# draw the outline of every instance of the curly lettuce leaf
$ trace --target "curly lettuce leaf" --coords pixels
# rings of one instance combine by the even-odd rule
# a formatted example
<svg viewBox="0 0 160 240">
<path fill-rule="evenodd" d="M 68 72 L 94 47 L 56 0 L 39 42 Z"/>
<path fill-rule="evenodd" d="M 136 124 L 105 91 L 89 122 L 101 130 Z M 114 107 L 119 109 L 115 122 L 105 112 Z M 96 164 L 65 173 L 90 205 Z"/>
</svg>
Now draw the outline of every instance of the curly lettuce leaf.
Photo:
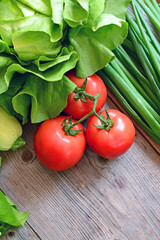
<svg viewBox="0 0 160 240">
<path fill-rule="evenodd" d="M 16 1 L 17 5 L 20 9 L 23 14 L 24 17 L 31 16 L 35 14 L 35 10 L 34 10 L 26 5 L 22 3 L 17 1 L 17 3 Z"/>
<path fill-rule="evenodd" d="M 12 99 L 22 88 L 25 82 L 25 80 L 24 75 L 19 73 L 15 73 L 13 78 L 12 78 L 10 82 L 10 86 L 7 91 L 1 94 L 0 95 L 0 106 L 2 106 L 4 110 L 5 109 L 8 114 L 12 115 L 22 120 L 22 116 L 16 112 L 13 108 Z"/>
<path fill-rule="evenodd" d="M 13 58 L 3 55 L 0 54 L 0 94 L 4 92 L 8 89 L 10 83 L 10 79 L 12 78 L 7 78 L 5 77 L 9 66 L 13 64 L 15 62 Z"/>
<path fill-rule="evenodd" d="M 113 10 L 107 6 L 112 1 L 108 1 L 100 0 L 102 1 L 92 0 L 89 6 L 89 15 L 87 20 L 84 20 L 84 25 L 78 26 L 70 30 L 69 37 L 70 41 L 76 50 L 80 57 L 77 66 L 77 75 L 81 77 L 85 77 L 92 74 L 102 68 L 108 63 L 114 59 L 114 55 L 111 51 L 117 47 L 122 44 L 128 33 L 128 23 L 121 18 L 117 17 L 123 15 L 123 19 L 126 13 L 126 7 L 129 3 L 129 1 L 125 0 L 122 5 L 120 3 L 118 6 L 118 14 L 112 15 Z M 116 7 L 117 1 L 114 5 L 117 10 L 117 5 Z"/>
<path fill-rule="evenodd" d="M 0 94 L 8 90 L 10 82 L 12 78 L 15 73 L 19 73 L 23 74 L 27 72 L 37 76 L 40 78 L 44 79 L 44 80 L 52 82 L 61 80 L 64 74 L 71 69 L 74 68 L 77 62 L 78 58 L 78 56 L 71 46 L 67 47 L 69 48 L 63 48 L 59 55 L 55 58 L 50 58 L 43 56 L 40 57 L 31 64 L 29 65 L 21 65 L 16 59 L 11 56 L 0 54 Z"/>
<path fill-rule="evenodd" d="M 111 0 L 107 0 L 106 2 L 105 0 L 105 5 L 104 12 L 110 14 L 111 14 L 121 19 L 125 20 L 126 18 L 126 16 L 127 8 L 130 2 L 130 0 L 117 0 L 115 1 Z"/>
<path fill-rule="evenodd" d="M 36 32 L 41 32 L 46 34 L 50 36 L 51 41 L 53 41 L 52 37 L 52 33 L 54 36 L 54 33 L 52 27 L 53 23 L 50 17 L 36 13 L 34 15 L 26 17 L 23 17 L 11 20 L 0 20 L 0 33 L 2 40 L 4 40 L 9 46 L 13 46 L 13 35 L 15 34 L 19 34 L 19 35 L 24 33 L 25 34 L 32 32 L 33 34 Z M 34 35 L 33 37 L 33 43 L 34 41 Z M 36 49 L 33 49 L 33 51 L 36 51 Z"/>
<path fill-rule="evenodd" d="M 65 20 L 68 24 L 72 28 L 77 26 L 81 24 L 84 19 L 87 18 L 88 12 L 88 7 L 89 1 L 86 0 L 86 2 L 84 5 L 84 1 L 79 1 L 65 0 L 65 4 L 64 11 L 63 15 Z"/>
<path fill-rule="evenodd" d="M 63 36 L 64 21 L 63 18 L 63 0 L 50 0 L 51 4 L 52 15 L 53 27 L 53 32 L 52 39 L 53 37 L 54 41 L 56 41 L 60 40 Z"/>
<path fill-rule="evenodd" d="M 73 83 L 65 78 L 65 73 L 71 69 L 76 68 L 77 76 L 84 78 L 96 72 L 101 69 L 115 57 L 112 51 L 123 42 L 127 35 L 128 31 L 128 26 L 125 20 L 126 13 L 129 0 L 64 0 L 17 0 L 11 1 L 0 0 L 0 105 L 4 107 L 7 112 L 19 118 L 25 123 L 29 120 L 33 122 L 39 122 L 57 115 L 65 108 L 68 94 L 74 89 Z"/>
<path fill-rule="evenodd" d="M 38 12 L 45 15 L 50 16 L 52 12 L 51 13 L 51 8 L 50 1 L 48 0 L 33 0 L 35 1 L 31 0 L 17 0 L 17 2 L 19 2 L 29 7 L 37 12 Z"/>
<path fill-rule="evenodd" d="M 19 7 L 18 7 L 17 3 L 10 0 L 1 0 L 0 3 L 0 19 L 7 20 L 16 19 L 22 17 L 23 17 L 23 13 Z"/>
<path fill-rule="evenodd" d="M 60 114 L 64 108 L 64 107 L 67 103 L 67 97 L 69 93 L 73 92 L 76 86 L 73 82 L 69 82 L 71 81 L 65 76 L 63 77 L 61 81 L 49 82 L 45 81 L 40 78 L 37 77 L 30 74 L 29 74 L 24 77 L 27 79 L 23 88 L 18 94 L 14 96 L 12 100 L 13 106 L 13 107 L 16 111 L 17 112 L 22 115 L 23 121 L 23 123 L 26 123 L 30 115 L 31 115 L 31 119 L 32 123 L 35 123 L 43 121 L 50 118 L 53 118 Z M 21 102 L 21 104 L 18 103 Z"/>
</svg>

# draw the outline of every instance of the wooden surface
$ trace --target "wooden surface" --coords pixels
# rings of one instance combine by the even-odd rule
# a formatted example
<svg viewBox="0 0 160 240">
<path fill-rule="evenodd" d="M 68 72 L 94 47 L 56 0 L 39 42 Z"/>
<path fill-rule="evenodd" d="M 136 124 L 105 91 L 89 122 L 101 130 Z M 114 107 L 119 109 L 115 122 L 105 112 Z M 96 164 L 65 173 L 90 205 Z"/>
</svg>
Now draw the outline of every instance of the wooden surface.
<svg viewBox="0 0 160 240">
<path fill-rule="evenodd" d="M 33 138 L 37 125 L 28 125 L 24 127 L 24 139 L 28 142 L 21 150 L 7 152 L 2 154 L 3 159 L 0 171 L 0 187 L 8 197 L 12 199 L 20 210 L 30 212 L 28 220 L 24 227 L 10 229 L 1 240 L 35 240 L 39 239 L 46 240 L 145 240 L 160 240 L 160 156 L 137 130 L 135 140 L 131 148 L 125 154 L 118 158 L 113 160 L 106 160 L 100 157 L 88 147 L 87 148 L 83 157 L 76 166 L 66 171 L 60 172 L 56 172 L 49 170 L 39 163 L 34 154 L 33 147 Z M 107 107 L 116 108 L 108 98 L 107 103 Z"/>
<path fill-rule="evenodd" d="M 26 145 L 19 150 L 6 152 L 1 154 L 3 158 L 0 170 L 0 189 L 15 202 L 19 210 L 24 211 L 29 211 L 29 217 L 27 222 L 23 227 L 17 228 L 11 227 L 1 240 L 106 240 L 160 240 L 160 156 L 142 134 L 137 129 L 135 140 L 131 148 L 122 156 L 113 160 L 107 160 L 100 157 L 87 146 L 84 156 L 77 165 L 67 171 L 59 172 L 55 172 L 46 168 L 36 159 L 33 149 L 33 139 L 37 126 L 28 124 L 24 129 L 24 134 L 23 136 L 26 141 Z M 108 97 L 106 108 L 117 108 Z"/>
</svg>

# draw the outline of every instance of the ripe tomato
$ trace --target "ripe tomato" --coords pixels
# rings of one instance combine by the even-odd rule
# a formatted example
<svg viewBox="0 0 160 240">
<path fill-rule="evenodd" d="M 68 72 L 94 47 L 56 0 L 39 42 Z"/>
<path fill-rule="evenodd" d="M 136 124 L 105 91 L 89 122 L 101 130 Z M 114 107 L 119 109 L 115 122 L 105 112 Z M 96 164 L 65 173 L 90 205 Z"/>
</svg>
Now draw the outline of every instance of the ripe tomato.
<svg viewBox="0 0 160 240">
<path fill-rule="evenodd" d="M 109 131 L 95 127 L 94 125 L 101 125 L 101 121 L 95 116 L 92 116 L 89 120 L 87 124 L 86 131 L 86 137 L 88 145 L 90 146 L 92 150 L 93 150 L 102 157 L 110 159 L 115 158 L 121 155 L 127 151 L 133 143 L 135 135 L 135 129 L 133 124 L 129 118 L 124 114 L 117 110 L 113 109 L 108 109 L 108 113 L 111 119 L 114 123 L 114 124 L 110 129 Z M 102 111 L 102 115 L 106 118 L 106 110 Z"/>
<path fill-rule="evenodd" d="M 36 155 L 40 162 L 50 169 L 58 171 L 64 170 L 70 168 L 78 162 L 81 158 L 85 150 L 86 144 L 85 134 L 84 132 L 83 126 L 80 124 L 77 125 L 72 129 L 75 130 L 83 129 L 83 131 L 79 132 L 76 136 L 67 135 L 64 131 L 62 125 L 63 120 L 68 116 L 59 116 L 56 118 L 47 120 L 40 125 L 37 130 L 34 137 L 34 150 Z M 72 119 L 73 124 L 77 120 L 73 119 Z"/>
<path fill-rule="evenodd" d="M 89 103 L 84 102 L 80 99 L 76 100 L 74 99 L 75 95 L 75 92 L 70 93 L 67 100 L 67 105 L 64 111 L 67 115 L 71 116 L 77 119 L 81 119 L 83 117 L 91 111 L 93 106 L 93 101 L 86 99 Z M 104 105 L 106 101 L 107 95 L 107 90 L 105 85 L 101 78 L 96 74 L 92 74 L 94 75 L 87 77 L 87 82 L 85 90 L 88 94 L 95 95 L 99 93 L 100 95 L 100 99 L 99 97 L 96 108 L 97 113 Z M 81 88 L 85 80 L 85 79 L 80 78 L 76 77 L 76 73 L 75 70 L 72 70 L 65 75 L 72 81 L 80 88 Z"/>
</svg>

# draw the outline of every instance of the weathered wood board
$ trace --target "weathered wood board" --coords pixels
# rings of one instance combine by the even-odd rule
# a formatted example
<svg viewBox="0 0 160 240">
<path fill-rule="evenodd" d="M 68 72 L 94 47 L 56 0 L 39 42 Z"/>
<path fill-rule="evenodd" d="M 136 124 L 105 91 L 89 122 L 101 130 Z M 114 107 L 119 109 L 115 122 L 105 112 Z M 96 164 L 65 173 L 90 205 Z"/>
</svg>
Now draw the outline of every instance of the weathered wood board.
<svg viewBox="0 0 160 240">
<path fill-rule="evenodd" d="M 0 171 L 0 189 L 15 202 L 19 210 L 24 211 L 29 211 L 29 217 L 27 222 L 23 227 L 19 228 L 11 227 L 2 238 L 2 240 L 36 240 L 40 239 L 45 240 L 160 240 L 160 156 L 137 129 L 135 140 L 131 148 L 122 156 L 113 160 L 107 160 L 100 157 L 88 147 L 87 147 L 84 155 L 78 164 L 69 170 L 61 172 L 55 172 L 46 168 L 36 159 L 33 148 L 33 140 L 34 134 L 38 125 L 33 125 L 29 124 L 24 127 L 24 138 L 27 144 L 19 150 L 6 152 L 2 154 L 3 159 Z M 114 100 L 116 107 L 112 101 L 108 98 L 106 107 L 112 108 L 121 107 Z"/>
<path fill-rule="evenodd" d="M 141 240 L 160 240 L 160 158 L 157 153 L 137 130 L 135 140 L 131 148 L 125 154 L 118 158 L 113 160 L 106 160 L 100 157 L 87 146 L 85 154 L 78 164 L 69 170 L 61 172 L 54 172 L 44 167 L 35 157 L 33 149 L 33 138 L 37 125 L 28 125 L 24 127 L 24 137 L 27 143 L 23 148 L 14 152 L 12 151 L 3 154 L 2 168 L 0 170 L 0 187 L 16 204 L 21 211 L 29 211 L 30 213 L 28 220 L 24 227 L 18 229 L 13 229 L 14 237 L 11 232 L 5 235 L 2 240 L 12 239 L 17 240 L 21 239 L 26 240 L 32 239 L 55 240 Z M 107 107 L 116 108 L 108 98 Z"/>
</svg>

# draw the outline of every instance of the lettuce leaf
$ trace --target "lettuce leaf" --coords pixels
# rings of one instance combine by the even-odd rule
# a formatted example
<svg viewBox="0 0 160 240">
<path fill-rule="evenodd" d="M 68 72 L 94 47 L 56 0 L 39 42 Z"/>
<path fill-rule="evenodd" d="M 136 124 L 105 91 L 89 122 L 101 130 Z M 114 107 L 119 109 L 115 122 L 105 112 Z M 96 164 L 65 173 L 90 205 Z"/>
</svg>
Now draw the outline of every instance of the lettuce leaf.
<svg viewBox="0 0 160 240">
<path fill-rule="evenodd" d="M 28 217 L 28 212 L 25 212 L 23 213 L 19 211 L 18 210 L 15 204 L 5 195 L 0 191 L 0 238 L 10 226 L 23 226 L 26 221 Z"/>
<path fill-rule="evenodd" d="M 13 106 L 17 113 L 21 114 L 22 115 L 23 123 L 26 123 L 30 115 L 32 123 L 40 122 L 46 120 L 46 118 L 53 118 L 60 114 L 62 111 L 67 102 L 66 101 L 68 94 L 73 91 L 73 90 L 76 86 L 75 84 L 70 82 L 68 78 L 65 75 L 61 81 L 50 82 L 46 81 L 45 81 L 38 77 L 30 74 L 29 74 L 24 77 L 27 79 L 24 85 L 22 90 L 16 95 L 14 96 L 12 100 Z M 20 101 L 22 104 L 18 105 Z M 31 104 L 31 108 L 30 110 L 30 106 Z"/>
<path fill-rule="evenodd" d="M 111 52 L 121 44 L 122 44 L 128 33 L 128 26 L 125 19 L 127 8 L 130 0 L 33 0 L 17 0 L 11 1 L 0 0 L 0 105 L 9 113 L 21 119 L 24 124 L 28 121 L 35 123 L 43 121 L 52 117 L 55 117 L 61 113 L 67 104 L 67 96 L 74 90 L 75 86 L 64 74 L 68 71 L 75 68 L 78 77 L 85 78 L 101 69 L 107 64 L 114 59 L 115 55 Z"/>
</svg>

